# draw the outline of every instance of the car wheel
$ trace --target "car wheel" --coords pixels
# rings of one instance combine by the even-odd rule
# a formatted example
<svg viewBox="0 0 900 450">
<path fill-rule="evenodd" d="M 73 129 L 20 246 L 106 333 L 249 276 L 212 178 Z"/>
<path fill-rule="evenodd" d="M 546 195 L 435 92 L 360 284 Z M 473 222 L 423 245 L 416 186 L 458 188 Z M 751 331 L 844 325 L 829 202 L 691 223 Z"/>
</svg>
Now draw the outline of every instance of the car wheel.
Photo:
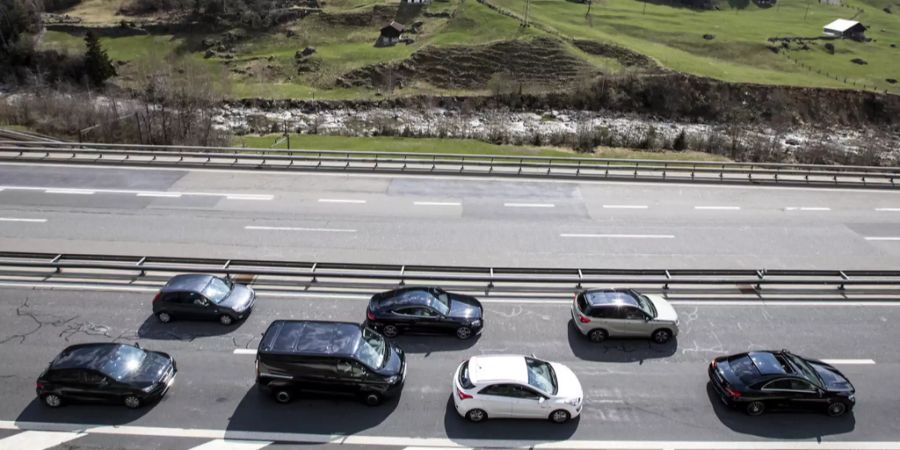
<svg viewBox="0 0 900 450">
<path fill-rule="evenodd" d="M 752 416 L 758 416 L 764 413 L 765 409 L 765 404 L 761 401 L 753 401 L 748 403 L 745 409 L 746 414 Z"/>
<path fill-rule="evenodd" d="M 279 403 L 286 404 L 291 402 L 292 396 L 290 392 L 286 390 L 277 390 L 274 395 L 275 400 Z"/>
<path fill-rule="evenodd" d="M 838 417 L 843 415 L 847 412 L 848 408 L 847 404 L 842 401 L 836 401 L 829 404 L 826 410 L 827 414 L 832 417 Z"/>
<path fill-rule="evenodd" d="M 472 337 L 473 333 L 471 328 L 466 326 L 462 326 L 464 327 L 459 327 L 456 331 L 456 335 L 459 339 L 464 340 L 466 340 Z"/>
<path fill-rule="evenodd" d="M 567 422 L 570 418 L 570 414 L 565 410 L 560 409 L 552 412 L 549 417 L 550 420 L 555 423 L 563 423 Z"/>
<path fill-rule="evenodd" d="M 487 419 L 487 414 L 484 410 L 478 409 L 472 409 L 467 412 L 465 416 L 468 421 L 475 423 L 481 422 Z"/>
<path fill-rule="evenodd" d="M 165 312 L 159 312 L 157 315 L 158 320 L 162 323 L 169 323 L 172 319 L 171 315 L 169 313 Z"/>
<path fill-rule="evenodd" d="M 231 316 L 227 314 L 224 314 L 219 317 L 219 322 L 223 325 L 227 326 L 232 324 L 234 320 Z"/>
<path fill-rule="evenodd" d="M 394 325 L 388 324 L 383 327 L 382 333 L 387 337 L 391 338 L 396 337 L 399 333 L 399 329 Z"/>
<path fill-rule="evenodd" d="M 608 337 L 608 333 L 602 329 L 591 330 L 588 334 L 590 341 L 597 343 L 603 342 Z"/>
<path fill-rule="evenodd" d="M 125 406 L 132 409 L 135 409 L 141 406 L 141 401 L 138 397 L 131 395 L 126 397 L 125 396 L 124 402 Z"/>
<path fill-rule="evenodd" d="M 654 342 L 658 344 L 664 344 L 670 341 L 672 337 L 672 332 L 667 329 L 658 329 L 652 333 L 651 337 Z"/>
<path fill-rule="evenodd" d="M 370 406 L 376 406 L 380 404 L 382 400 L 381 396 L 379 394 L 375 393 L 366 393 L 364 399 L 366 404 Z"/>
<path fill-rule="evenodd" d="M 48 394 L 43 397 L 43 401 L 45 405 L 52 408 L 56 408 L 62 405 L 62 398 L 55 394 Z"/>
</svg>

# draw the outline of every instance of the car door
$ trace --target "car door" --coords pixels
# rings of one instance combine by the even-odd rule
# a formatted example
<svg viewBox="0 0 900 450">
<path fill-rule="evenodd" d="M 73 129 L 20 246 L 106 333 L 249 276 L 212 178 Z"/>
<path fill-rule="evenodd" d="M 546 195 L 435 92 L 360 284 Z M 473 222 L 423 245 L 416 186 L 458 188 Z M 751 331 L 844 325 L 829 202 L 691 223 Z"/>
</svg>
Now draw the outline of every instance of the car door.
<svg viewBox="0 0 900 450">
<path fill-rule="evenodd" d="M 191 313 L 195 319 L 213 319 L 217 317 L 216 305 L 198 293 L 192 292 L 189 293 L 189 297 Z"/>
<path fill-rule="evenodd" d="M 404 307 L 399 307 L 393 310 L 392 311 L 392 323 L 398 327 L 402 331 L 408 331 L 416 332 L 418 331 L 417 324 L 419 307 L 409 306 Z"/>
<path fill-rule="evenodd" d="M 83 381 L 81 373 L 82 371 L 78 369 L 66 369 L 62 370 L 56 370 L 52 376 L 51 380 L 57 393 L 63 397 L 69 399 L 82 400 L 84 396 L 82 383 Z"/>
<path fill-rule="evenodd" d="M 440 313 L 429 307 L 425 306 L 416 307 L 415 316 L 416 314 L 416 327 L 419 333 L 441 333 L 446 331 L 443 323 L 444 319 Z"/>
<path fill-rule="evenodd" d="M 596 312 L 602 311 L 601 315 L 605 316 L 602 320 L 603 328 L 606 329 L 610 337 L 623 337 L 628 336 L 627 322 L 623 311 L 623 307 L 614 307 L 594 308 Z"/>
<path fill-rule="evenodd" d="M 303 357 L 291 356 L 290 371 L 294 378 L 294 384 L 299 388 L 306 391 L 325 393 L 329 393 L 341 392 L 347 388 L 341 384 L 346 381 L 340 379 L 337 370 L 338 358 L 326 357 Z"/>
<path fill-rule="evenodd" d="M 509 384 L 494 384 L 486 387 L 479 391 L 477 397 L 481 407 L 491 418 L 513 417 L 512 406 L 515 395 L 513 385 Z"/>
<path fill-rule="evenodd" d="M 765 395 L 765 400 L 771 405 L 777 406 L 779 408 L 792 408 L 796 407 L 795 402 L 797 394 L 792 388 L 792 383 L 790 378 L 778 378 L 767 383 L 760 389 Z"/>
<path fill-rule="evenodd" d="M 550 413 L 549 404 L 546 397 L 529 387 L 521 385 L 513 385 L 513 392 L 515 397 L 512 401 L 512 415 L 516 417 L 527 418 L 548 418 Z"/>
<path fill-rule="evenodd" d="M 341 358 L 337 361 L 336 368 L 336 382 L 334 386 L 334 390 L 347 394 L 356 394 L 363 391 L 369 390 L 368 381 L 368 370 L 359 362 L 351 359 Z"/>
<path fill-rule="evenodd" d="M 86 400 L 98 402 L 114 402 L 119 399 L 119 389 L 117 389 L 118 384 L 101 373 L 91 370 L 84 370 L 82 373 L 82 389 Z"/>
<path fill-rule="evenodd" d="M 825 408 L 829 400 L 824 395 L 820 395 L 820 389 L 809 382 L 799 378 L 792 378 L 790 381 L 790 388 L 795 394 L 792 400 L 792 408 L 808 409 L 812 410 Z"/>
<path fill-rule="evenodd" d="M 648 337 L 654 330 L 655 324 L 651 321 L 649 316 L 644 311 L 639 308 L 631 306 L 624 306 L 620 308 L 625 321 L 625 327 L 627 335 L 631 337 Z"/>
</svg>

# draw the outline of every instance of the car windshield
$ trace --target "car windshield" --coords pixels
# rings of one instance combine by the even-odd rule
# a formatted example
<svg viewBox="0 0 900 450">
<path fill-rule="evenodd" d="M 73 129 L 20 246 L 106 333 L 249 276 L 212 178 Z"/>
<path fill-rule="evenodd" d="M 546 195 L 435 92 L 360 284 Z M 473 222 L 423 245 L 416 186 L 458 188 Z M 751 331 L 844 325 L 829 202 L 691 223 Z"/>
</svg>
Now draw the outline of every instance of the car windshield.
<svg viewBox="0 0 900 450">
<path fill-rule="evenodd" d="M 542 391 L 555 395 L 558 390 L 557 382 L 554 371 L 549 363 L 541 360 L 530 358 L 525 358 L 528 372 L 528 384 Z"/>
<path fill-rule="evenodd" d="M 232 290 L 233 283 L 229 280 L 213 277 L 203 291 L 204 297 L 217 304 L 226 298 Z"/>
<path fill-rule="evenodd" d="M 107 356 L 103 362 L 101 368 L 101 372 L 119 381 L 129 378 L 137 373 L 146 358 L 146 352 L 138 348 L 126 345 L 121 345 Z"/>
<path fill-rule="evenodd" d="M 439 290 L 434 290 L 436 291 L 432 291 L 432 296 L 434 300 L 432 302 L 432 307 L 445 316 L 449 313 L 450 307 L 449 308 L 450 301 L 449 297 L 447 293 Z"/>
<path fill-rule="evenodd" d="M 787 354 L 787 356 L 792 363 L 797 367 L 799 374 L 815 385 L 820 386 L 824 385 L 823 381 L 818 374 L 804 359 L 792 354 Z"/>
<path fill-rule="evenodd" d="M 362 331 L 362 340 L 356 353 L 356 357 L 365 364 L 373 368 L 379 368 L 384 364 L 387 354 L 388 349 L 385 341 L 381 336 L 367 328 Z"/>
<path fill-rule="evenodd" d="M 654 318 L 657 317 L 657 311 L 651 300 L 647 297 L 641 294 L 634 292 L 635 296 L 639 304 L 641 309 L 649 315 L 649 316 Z"/>
</svg>

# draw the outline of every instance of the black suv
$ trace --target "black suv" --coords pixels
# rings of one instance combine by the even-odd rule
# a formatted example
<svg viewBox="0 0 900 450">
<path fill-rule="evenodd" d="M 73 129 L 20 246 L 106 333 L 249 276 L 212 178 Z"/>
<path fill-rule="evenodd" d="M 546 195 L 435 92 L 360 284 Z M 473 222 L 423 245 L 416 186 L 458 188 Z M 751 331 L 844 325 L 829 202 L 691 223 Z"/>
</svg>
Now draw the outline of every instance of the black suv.
<svg viewBox="0 0 900 450">
<path fill-rule="evenodd" d="M 256 360 L 257 382 L 260 387 L 272 393 L 276 401 L 288 404 L 299 391 L 357 396 L 370 405 L 377 405 L 386 397 L 394 395 L 401 390 L 406 375 L 406 363 L 403 351 L 375 331 L 355 323 L 340 322 L 279 320 L 270 324 L 259 345 Z"/>
<path fill-rule="evenodd" d="M 206 274 L 185 274 L 175 276 L 162 288 L 153 300 L 153 311 L 160 322 L 167 323 L 174 319 L 218 320 L 222 325 L 231 325 L 234 321 L 246 318 L 250 313 L 255 302 L 255 292 L 249 287 L 234 283 L 229 279 Z"/>
</svg>

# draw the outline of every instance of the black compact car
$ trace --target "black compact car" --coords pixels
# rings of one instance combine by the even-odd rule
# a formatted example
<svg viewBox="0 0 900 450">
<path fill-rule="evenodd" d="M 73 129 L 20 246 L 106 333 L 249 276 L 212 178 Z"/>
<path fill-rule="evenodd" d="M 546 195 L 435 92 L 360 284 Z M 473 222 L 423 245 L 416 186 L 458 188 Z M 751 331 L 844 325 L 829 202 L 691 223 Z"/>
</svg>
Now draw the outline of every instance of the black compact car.
<svg viewBox="0 0 900 450">
<path fill-rule="evenodd" d="M 367 311 L 367 324 L 388 337 L 394 337 L 403 332 L 428 333 L 453 333 L 460 339 L 468 339 L 483 329 L 483 309 L 481 303 L 474 297 L 450 293 L 435 287 L 407 287 L 374 295 L 371 299 Z"/>
<path fill-rule="evenodd" d="M 279 320 L 270 324 L 259 345 L 256 358 L 256 380 L 259 387 L 272 393 L 277 402 L 289 403 L 299 391 L 305 392 L 357 396 L 370 405 L 377 405 L 386 397 L 394 395 L 402 389 L 406 373 L 406 363 L 403 351 L 373 330 L 355 323 L 315 321 L 299 321 Z"/>
<path fill-rule="evenodd" d="M 770 409 L 788 409 L 821 410 L 832 416 L 840 416 L 851 410 L 855 404 L 855 389 L 846 377 L 832 366 L 823 362 L 804 358 L 784 350 L 780 351 L 758 351 L 715 358 L 710 364 L 708 372 L 711 383 L 725 404 L 745 411 L 748 415 L 757 416 Z"/>
<path fill-rule="evenodd" d="M 170 279 L 153 300 L 153 312 L 161 323 L 167 323 L 175 319 L 217 320 L 224 325 L 230 325 L 235 321 L 246 318 L 250 313 L 255 302 L 255 292 L 249 287 L 235 283 L 228 279 L 206 274 L 186 274 L 176 276 Z"/>
<path fill-rule="evenodd" d="M 166 353 L 145 350 L 137 346 L 114 343 L 89 343 L 70 346 L 61 352 L 38 378 L 36 384 L 37 395 L 45 405 L 56 408 L 66 402 L 99 402 L 123 404 L 130 408 L 137 408 L 145 404 L 162 398 L 173 382 L 177 371 L 175 360 Z"/>
</svg>

